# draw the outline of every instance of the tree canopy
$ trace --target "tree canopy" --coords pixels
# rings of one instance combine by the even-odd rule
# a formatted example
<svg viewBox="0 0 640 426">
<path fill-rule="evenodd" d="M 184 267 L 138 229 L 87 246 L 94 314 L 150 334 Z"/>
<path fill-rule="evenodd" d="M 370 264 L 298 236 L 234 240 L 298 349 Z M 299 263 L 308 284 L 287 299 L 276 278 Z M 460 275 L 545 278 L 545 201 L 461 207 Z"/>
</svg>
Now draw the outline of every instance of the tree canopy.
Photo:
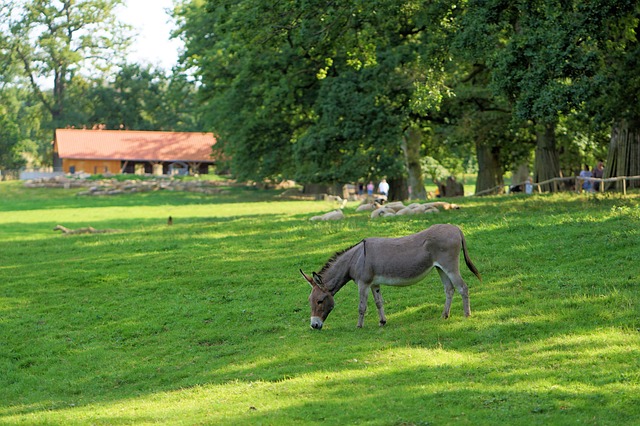
<svg viewBox="0 0 640 426">
<path fill-rule="evenodd" d="M 92 67 L 99 69 L 107 67 L 122 49 L 126 47 L 126 40 L 123 36 L 123 26 L 115 18 L 113 10 L 122 0 L 51 1 L 47 0 L 31 0 L 26 2 L 7 2 L 7 28 L 3 43 L 3 51 L 20 69 L 20 74 L 26 79 L 38 99 L 52 116 L 54 123 L 63 118 L 66 91 L 75 75 L 81 73 L 83 68 Z M 51 92 L 45 91 L 45 81 L 53 86 Z"/>
<path fill-rule="evenodd" d="M 346 182 L 387 176 L 393 179 L 405 178 L 408 152 L 420 153 L 420 138 L 417 150 L 402 150 L 403 144 L 414 143 L 407 135 L 409 128 L 428 126 L 430 111 L 436 111 L 448 90 L 444 84 L 445 39 L 453 28 L 451 21 L 456 12 L 456 5 L 436 3 L 429 7 L 418 1 L 397 2 L 380 0 L 371 2 L 280 2 L 275 5 L 267 2 L 191 2 L 178 12 L 183 20 L 182 33 L 187 45 L 185 59 L 194 66 L 202 86 L 201 95 L 210 108 L 212 126 L 221 137 L 221 146 L 232 160 L 232 168 L 241 178 L 258 179 L 286 176 L 304 181 L 323 182 Z"/>
<path fill-rule="evenodd" d="M 532 2 L 370 1 L 318 2 L 213 1 L 187 1 L 177 10 L 187 48 L 183 59 L 193 67 L 202 85 L 202 102 L 210 107 L 210 124 L 221 136 L 223 148 L 232 160 L 232 168 L 239 176 L 256 179 L 284 176 L 310 181 L 352 181 L 371 178 L 411 176 L 409 155 L 442 157 L 476 152 L 480 187 L 500 184 L 504 172 L 535 157 L 535 176 L 539 180 L 570 173 L 602 152 L 602 126 L 610 126 L 615 114 L 597 116 L 588 112 L 597 103 L 613 104 L 602 97 L 618 84 L 608 67 L 611 49 L 626 58 L 629 44 L 635 44 L 638 7 L 633 1 L 588 2 L 539 0 Z M 590 132 L 577 132 L 573 122 L 580 122 Z M 417 143 L 418 149 L 407 149 L 407 142 Z M 563 152 L 580 153 L 568 158 Z"/>
<path fill-rule="evenodd" d="M 602 0 L 598 2 L 545 0 L 521 2 L 462 0 L 347 0 L 343 1 L 181 0 L 171 12 L 179 25 L 175 35 L 186 43 L 179 66 L 168 72 L 148 65 L 125 62 L 128 33 L 112 12 L 122 0 L 4 1 L 0 29 L 0 95 L 5 102 L 0 160 L 3 166 L 19 166 L 25 158 L 41 157 L 45 129 L 70 126 L 165 130 L 215 131 L 229 169 L 239 180 L 290 179 L 313 183 L 363 182 L 388 177 L 394 197 L 424 196 L 424 163 L 448 167 L 449 173 L 478 172 L 477 191 L 502 184 L 505 172 L 532 168 L 537 181 L 579 172 L 582 163 L 592 163 L 608 154 L 609 175 L 640 173 L 640 159 L 630 158 L 640 126 L 637 78 L 639 5 L 634 0 Z"/>
</svg>

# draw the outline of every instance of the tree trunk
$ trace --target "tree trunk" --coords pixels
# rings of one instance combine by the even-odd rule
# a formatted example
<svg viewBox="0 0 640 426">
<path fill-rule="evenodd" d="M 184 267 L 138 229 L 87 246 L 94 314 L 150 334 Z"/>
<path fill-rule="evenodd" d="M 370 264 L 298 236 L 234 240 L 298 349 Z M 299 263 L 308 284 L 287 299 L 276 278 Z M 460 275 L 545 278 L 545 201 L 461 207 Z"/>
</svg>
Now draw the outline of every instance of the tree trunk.
<svg viewBox="0 0 640 426">
<path fill-rule="evenodd" d="M 525 182 L 529 179 L 530 175 L 529 167 L 527 163 L 524 163 L 517 166 L 515 170 L 512 171 L 512 186 L 515 185 L 521 184 Z M 517 189 L 521 190 L 520 191 L 524 192 L 524 185 L 519 185 L 522 187 Z"/>
<path fill-rule="evenodd" d="M 422 134 L 419 128 L 413 126 L 408 129 L 403 137 L 402 144 L 402 148 L 404 153 L 406 166 L 408 171 L 408 185 L 407 198 L 420 199 L 426 199 L 426 193 L 420 160 L 420 156 L 422 141 Z"/>
<path fill-rule="evenodd" d="M 556 123 L 546 124 L 542 130 L 536 132 L 537 146 L 536 145 L 534 168 L 534 178 L 535 182 L 541 182 L 555 178 L 560 177 L 559 155 L 556 146 L 556 138 L 555 133 Z M 557 184 L 549 183 L 540 187 L 544 191 L 552 192 L 557 189 Z"/>
<path fill-rule="evenodd" d="M 390 187 L 389 192 L 388 201 L 402 201 L 408 199 L 408 190 L 407 179 L 403 177 L 396 177 L 394 178 L 388 178 L 388 182 Z"/>
<path fill-rule="evenodd" d="M 476 193 L 500 186 L 500 188 L 496 190 L 493 194 L 503 193 L 503 189 L 501 186 L 504 183 L 502 169 L 499 160 L 499 148 L 490 146 L 483 142 L 476 141 L 476 149 L 478 164 L 478 174 L 476 184 Z"/>
<path fill-rule="evenodd" d="M 607 178 L 625 176 L 636 176 L 640 175 L 640 121 L 630 122 L 626 120 L 619 120 L 612 125 L 611 138 L 606 165 L 605 164 L 604 177 Z M 623 182 L 608 183 L 605 189 L 615 189 L 622 190 Z M 626 182 L 627 188 L 636 188 L 640 187 L 640 181 L 636 180 L 631 180 Z"/>
</svg>

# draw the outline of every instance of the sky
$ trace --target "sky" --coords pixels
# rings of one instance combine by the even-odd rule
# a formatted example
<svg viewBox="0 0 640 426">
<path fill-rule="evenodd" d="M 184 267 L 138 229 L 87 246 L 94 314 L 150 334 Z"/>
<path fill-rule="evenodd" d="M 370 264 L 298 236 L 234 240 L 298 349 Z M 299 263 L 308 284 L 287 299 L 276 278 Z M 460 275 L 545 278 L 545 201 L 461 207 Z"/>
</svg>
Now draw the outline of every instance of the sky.
<svg viewBox="0 0 640 426">
<path fill-rule="evenodd" d="M 173 0 L 125 0 L 124 5 L 118 8 L 117 15 L 120 20 L 134 27 L 134 33 L 139 34 L 135 38 L 131 47 L 130 62 L 157 65 L 168 71 L 177 63 L 178 53 L 182 46 L 182 42 L 176 39 L 170 40 L 170 32 L 176 27 L 166 10 L 173 8 Z"/>
</svg>

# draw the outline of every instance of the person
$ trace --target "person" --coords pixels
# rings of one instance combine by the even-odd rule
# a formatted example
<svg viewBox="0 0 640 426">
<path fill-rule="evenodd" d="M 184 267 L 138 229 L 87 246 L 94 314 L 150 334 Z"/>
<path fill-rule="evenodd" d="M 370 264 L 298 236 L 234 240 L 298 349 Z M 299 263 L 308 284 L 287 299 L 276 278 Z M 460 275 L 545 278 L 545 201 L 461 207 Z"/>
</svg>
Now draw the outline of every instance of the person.
<svg viewBox="0 0 640 426">
<path fill-rule="evenodd" d="M 593 177 L 595 178 L 602 179 L 604 174 L 604 166 L 602 161 L 599 161 L 593 171 Z M 597 182 L 593 182 L 593 187 L 595 191 L 600 191 L 600 187 L 601 183 L 600 181 L 595 181 Z"/>
<path fill-rule="evenodd" d="M 369 197 L 373 196 L 374 185 L 372 181 L 370 181 L 367 185 L 367 193 Z"/>
<path fill-rule="evenodd" d="M 532 194 L 533 190 L 533 184 L 532 179 L 533 178 L 529 177 L 525 184 L 525 193 L 528 194 Z"/>
<path fill-rule="evenodd" d="M 585 164 L 584 168 L 585 169 L 580 172 L 579 176 L 582 178 L 589 178 L 593 176 L 591 170 L 590 172 L 589 166 Z M 584 180 L 582 184 L 582 189 L 586 191 L 591 191 L 591 181 L 589 180 Z"/>
<path fill-rule="evenodd" d="M 386 197 L 388 197 L 389 188 L 389 184 L 387 183 L 386 179 L 383 178 L 379 184 L 378 189 L 379 193 L 385 196 Z"/>
</svg>

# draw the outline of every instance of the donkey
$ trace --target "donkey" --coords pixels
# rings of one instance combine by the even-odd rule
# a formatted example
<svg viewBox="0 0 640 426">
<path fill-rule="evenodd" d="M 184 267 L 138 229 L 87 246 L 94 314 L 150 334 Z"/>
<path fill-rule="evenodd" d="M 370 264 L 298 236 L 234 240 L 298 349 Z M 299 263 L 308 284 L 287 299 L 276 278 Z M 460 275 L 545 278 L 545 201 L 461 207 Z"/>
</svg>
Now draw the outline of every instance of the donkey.
<svg viewBox="0 0 640 426">
<path fill-rule="evenodd" d="M 363 328 L 369 289 L 372 292 L 378 312 L 380 327 L 386 324 L 380 285 L 401 286 L 412 285 L 423 279 L 435 265 L 444 286 L 446 298 L 442 317 L 448 319 L 455 287 L 462 296 L 464 313 L 466 317 L 470 316 L 470 306 L 467 286 L 459 272 L 459 255 L 462 248 L 467 267 L 481 280 L 481 276 L 468 255 L 465 239 L 461 230 L 454 225 L 438 224 L 415 234 L 398 238 L 367 238 L 348 248 L 333 255 L 318 273 L 313 272 L 311 278 L 300 269 L 301 273 L 313 289 L 309 297 L 311 312 L 310 326 L 314 329 L 321 329 L 329 314 L 334 307 L 334 296 L 350 279 L 357 283 L 359 291 L 359 316 L 357 327 Z"/>
</svg>

